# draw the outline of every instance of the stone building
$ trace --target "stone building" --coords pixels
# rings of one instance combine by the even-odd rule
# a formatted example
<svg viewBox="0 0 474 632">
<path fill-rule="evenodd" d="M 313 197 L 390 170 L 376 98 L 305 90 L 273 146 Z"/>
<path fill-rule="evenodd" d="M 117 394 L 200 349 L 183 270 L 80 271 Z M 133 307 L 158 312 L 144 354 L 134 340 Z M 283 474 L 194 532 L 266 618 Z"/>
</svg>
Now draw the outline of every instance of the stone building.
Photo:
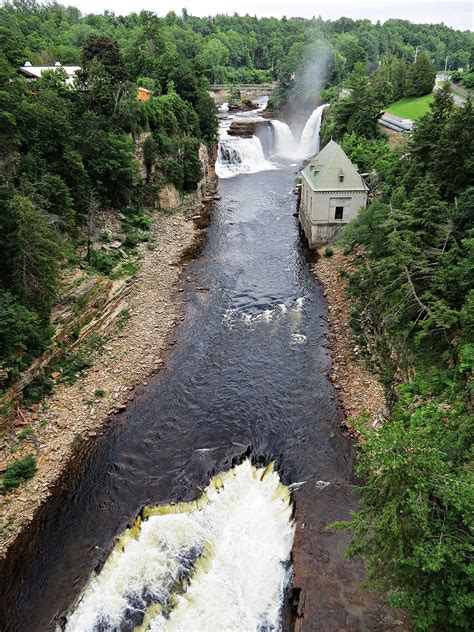
<svg viewBox="0 0 474 632">
<path fill-rule="evenodd" d="M 359 209 L 366 206 L 368 190 L 357 170 L 356 166 L 352 163 L 343 150 L 335 141 L 331 140 L 316 156 L 312 158 L 301 174 L 301 189 L 299 207 L 299 223 L 311 247 L 317 247 L 332 240 L 343 225 L 348 223 L 357 216 Z"/>
</svg>

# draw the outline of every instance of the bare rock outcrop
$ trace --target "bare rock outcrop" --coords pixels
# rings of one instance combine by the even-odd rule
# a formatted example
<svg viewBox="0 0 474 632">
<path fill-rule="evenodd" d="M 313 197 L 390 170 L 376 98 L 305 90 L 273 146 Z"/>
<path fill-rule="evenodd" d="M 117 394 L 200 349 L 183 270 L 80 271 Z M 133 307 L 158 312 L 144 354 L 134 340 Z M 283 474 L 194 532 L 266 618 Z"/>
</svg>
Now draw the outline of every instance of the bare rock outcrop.
<svg viewBox="0 0 474 632">
<path fill-rule="evenodd" d="M 162 188 L 159 195 L 159 205 L 161 209 L 168 210 L 173 210 L 179 208 L 181 201 L 180 195 L 178 191 L 175 186 L 171 184 L 168 184 Z"/>
</svg>

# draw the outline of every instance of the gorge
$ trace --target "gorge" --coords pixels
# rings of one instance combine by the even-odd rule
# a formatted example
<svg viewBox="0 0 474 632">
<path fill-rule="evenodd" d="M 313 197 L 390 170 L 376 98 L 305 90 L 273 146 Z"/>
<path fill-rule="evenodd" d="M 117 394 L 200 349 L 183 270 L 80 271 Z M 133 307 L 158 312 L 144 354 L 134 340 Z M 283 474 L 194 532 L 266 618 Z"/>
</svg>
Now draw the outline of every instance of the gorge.
<svg viewBox="0 0 474 632">
<path fill-rule="evenodd" d="M 200 254 L 189 266 L 183 295 L 188 300 L 184 321 L 179 325 L 164 369 L 159 372 L 97 441 L 83 448 L 70 472 L 10 556 L 7 569 L 10 582 L 4 595 L 10 630 L 68 629 L 83 630 L 181 629 L 186 619 L 186 599 L 193 599 L 204 629 L 211 629 L 225 615 L 230 629 L 292 629 L 295 618 L 319 629 L 385 629 L 388 621 L 394 630 L 397 626 L 373 595 L 353 593 L 362 574 L 361 563 L 340 560 L 348 536 L 327 531 L 327 526 L 355 507 L 352 444 L 339 428 L 344 414 L 328 375 L 332 361 L 327 344 L 326 303 L 309 267 L 309 253 L 302 247 L 294 212 L 295 152 L 317 147 L 321 107 L 310 117 L 300 150 L 284 124 L 273 123 L 274 153 L 265 156 L 259 139 L 227 139 L 224 119 L 217 169 L 221 176 L 220 192 Z M 181 504 L 197 502 L 199 520 L 183 532 L 178 524 L 191 519 Z M 134 523 L 128 539 L 138 537 L 131 559 L 122 539 L 109 554 L 116 538 Z M 119 550 L 126 570 L 116 572 L 112 583 L 105 580 Z M 154 508 L 171 525 L 168 532 L 153 515 Z M 212 476 L 221 481 L 204 492 L 209 501 L 199 501 Z M 262 574 L 249 572 L 259 563 L 268 570 Z M 278 560 L 273 572 L 269 572 L 265 559 Z M 290 489 L 295 505 L 292 511 L 288 502 Z M 296 527 L 295 546 L 290 560 L 291 545 Z M 272 463 L 276 472 L 263 476 Z M 291 585 L 291 561 L 295 579 Z"/>
</svg>

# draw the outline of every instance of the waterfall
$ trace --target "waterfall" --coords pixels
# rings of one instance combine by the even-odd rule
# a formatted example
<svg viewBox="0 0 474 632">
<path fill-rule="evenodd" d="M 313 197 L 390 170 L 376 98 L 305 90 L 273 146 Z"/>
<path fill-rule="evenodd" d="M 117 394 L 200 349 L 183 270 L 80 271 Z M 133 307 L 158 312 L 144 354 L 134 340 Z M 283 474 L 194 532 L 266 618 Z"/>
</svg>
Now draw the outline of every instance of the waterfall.
<svg viewBox="0 0 474 632">
<path fill-rule="evenodd" d="M 298 153 L 298 145 L 293 134 L 293 133 L 287 124 L 278 120 L 272 120 L 271 123 L 275 131 L 276 137 L 276 141 L 275 154 L 284 157 L 295 157 Z"/>
<path fill-rule="evenodd" d="M 300 156 L 303 158 L 307 158 L 319 152 L 320 138 L 320 130 L 323 110 L 327 107 L 328 104 L 324 104 L 317 107 L 310 116 L 306 123 L 301 136 L 300 145 Z"/>
<path fill-rule="evenodd" d="M 290 574 L 289 563 L 294 534 L 290 493 L 273 470 L 273 464 L 265 468 L 255 468 L 248 460 L 228 471 L 215 476 L 197 501 L 145 508 L 135 524 L 122 535 L 99 573 L 94 573 L 68 619 L 66 627 L 67 632 L 90 632 L 98 630 L 118 630 L 145 629 L 154 632 L 180 632 L 188 630 L 276 630 L 281 628 L 281 608 Z"/>
<path fill-rule="evenodd" d="M 216 172 L 219 177 L 224 178 L 231 177 L 240 173 L 254 173 L 275 168 L 273 164 L 266 160 L 260 140 L 255 136 L 250 138 L 230 137 L 227 135 L 220 138 L 218 157 L 216 165 Z"/>
<path fill-rule="evenodd" d="M 268 127 L 261 126 L 258 132 L 261 138 L 254 136 L 247 138 L 228 135 L 228 128 L 234 118 L 221 121 L 221 132 L 216 169 L 217 175 L 221 178 L 227 178 L 240 174 L 249 174 L 277 168 L 278 167 L 265 157 L 267 156 L 296 161 L 308 158 L 319 151 L 319 137 L 322 113 L 327 104 L 324 104 L 315 109 L 307 121 L 299 142 L 295 138 L 291 129 L 286 123 L 278 120 L 268 121 Z M 253 119 L 263 120 L 254 112 L 250 114 Z M 240 114 L 236 120 L 248 118 L 245 114 Z"/>
</svg>

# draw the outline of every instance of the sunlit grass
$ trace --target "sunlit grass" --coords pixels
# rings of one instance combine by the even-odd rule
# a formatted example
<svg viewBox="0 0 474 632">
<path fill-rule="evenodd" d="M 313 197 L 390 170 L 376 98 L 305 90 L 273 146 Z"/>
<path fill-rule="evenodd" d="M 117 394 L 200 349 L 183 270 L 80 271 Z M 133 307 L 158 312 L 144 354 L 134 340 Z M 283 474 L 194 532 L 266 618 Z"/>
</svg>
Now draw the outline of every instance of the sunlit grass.
<svg viewBox="0 0 474 632">
<path fill-rule="evenodd" d="M 421 97 L 406 97 L 394 103 L 387 108 L 386 112 L 393 114 L 402 118 L 408 118 L 416 120 L 429 111 L 429 107 L 434 98 L 434 93 L 430 93 Z"/>
</svg>

